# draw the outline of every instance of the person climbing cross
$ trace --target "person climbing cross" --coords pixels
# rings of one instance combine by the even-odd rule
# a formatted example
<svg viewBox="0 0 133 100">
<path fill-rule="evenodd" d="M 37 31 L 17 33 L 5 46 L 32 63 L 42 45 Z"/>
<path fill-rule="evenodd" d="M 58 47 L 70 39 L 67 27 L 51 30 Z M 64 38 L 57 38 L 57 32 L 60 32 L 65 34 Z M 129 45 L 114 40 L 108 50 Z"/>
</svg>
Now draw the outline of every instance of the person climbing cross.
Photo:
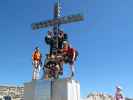
<svg viewBox="0 0 133 100">
<path fill-rule="evenodd" d="M 58 49 L 62 49 L 63 43 L 64 41 L 68 41 L 68 37 L 67 34 L 60 30 L 58 36 Z"/>
<path fill-rule="evenodd" d="M 48 31 L 46 37 L 45 35 L 45 39 L 46 45 L 47 43 L 50 47 L 50 54 L 52 54 L 53 44 L 53 36 L 54 36 L 52 32 L 50 31 Z"/>
</svg>

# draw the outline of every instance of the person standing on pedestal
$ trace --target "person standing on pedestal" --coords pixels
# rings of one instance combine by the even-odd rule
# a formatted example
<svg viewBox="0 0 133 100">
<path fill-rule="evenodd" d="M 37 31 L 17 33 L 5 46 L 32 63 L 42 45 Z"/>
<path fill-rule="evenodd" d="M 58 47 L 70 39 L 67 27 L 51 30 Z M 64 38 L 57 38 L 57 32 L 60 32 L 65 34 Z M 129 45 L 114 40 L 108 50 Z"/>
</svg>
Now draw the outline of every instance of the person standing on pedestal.
<svg viewBox="0 0 133 100">
<path fill-rule="evenodd" d="M 41 60 L 42 56 L 38 47 L 36 47 L 35 50 L 32 55 L 32 61 L 33 69 L 33 73 L 32 80 L 36 80 L 39 79 L 39 73 L 42 65 L 42 61 Z"/>
<path fill-rule="evenodd" d="M 75 62 L 78 55 L 78 54 L 77 50 L 69 46 L 71 45 L 67 43 L 69 42 L 65 41 L 64 41 L 63 45 L 64 45 L 62 50 L 64 58 L 64 63 L 69 63 L 71 70 L 71 77 L 73 77 L 75 72 L 75 68 L 74 63 Z"/>
<path fill-rule="evenodd" d="M 125 100 L 123 95 L 122 92 L 122 88 L 119 86 L 116 87 L 115 100 Z"/>
</svg>

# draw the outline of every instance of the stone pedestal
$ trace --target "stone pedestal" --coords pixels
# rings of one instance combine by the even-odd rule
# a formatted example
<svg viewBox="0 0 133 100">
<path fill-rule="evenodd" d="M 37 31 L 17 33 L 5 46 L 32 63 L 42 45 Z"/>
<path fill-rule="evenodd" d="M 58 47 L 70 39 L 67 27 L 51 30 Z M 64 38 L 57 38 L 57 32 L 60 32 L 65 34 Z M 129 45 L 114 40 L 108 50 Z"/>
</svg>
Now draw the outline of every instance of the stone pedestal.
<svg viewBox="0 0 133 100">
<path fill-rule="evenodd" d="M 58 80 L 54 80 L 50 81 L 44 80 L 38 80 L 27 83 L 24 84 L 24 100 L 80 100 L 80 85 L 78 81 L 70 79 L 62 79 Z"/>
</svg>

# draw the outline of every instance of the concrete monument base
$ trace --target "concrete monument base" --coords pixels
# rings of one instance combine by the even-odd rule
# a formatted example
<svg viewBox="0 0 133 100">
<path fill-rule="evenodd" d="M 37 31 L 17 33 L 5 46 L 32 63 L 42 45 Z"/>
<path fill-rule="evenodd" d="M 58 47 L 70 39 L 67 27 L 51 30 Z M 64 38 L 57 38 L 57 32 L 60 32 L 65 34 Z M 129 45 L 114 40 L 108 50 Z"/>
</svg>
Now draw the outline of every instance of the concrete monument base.
<svg viewBox="0 0 133 100">
<path fill-rule="evenodd" d="M 80 100 L 80 85 L 78 81 L 70 79 L 61 79 L 57 80 L 53 80 L 51 81 L 45 80 L 37 80 L 27 83 L 24 84 L 24 100 Z"/>
</svg>

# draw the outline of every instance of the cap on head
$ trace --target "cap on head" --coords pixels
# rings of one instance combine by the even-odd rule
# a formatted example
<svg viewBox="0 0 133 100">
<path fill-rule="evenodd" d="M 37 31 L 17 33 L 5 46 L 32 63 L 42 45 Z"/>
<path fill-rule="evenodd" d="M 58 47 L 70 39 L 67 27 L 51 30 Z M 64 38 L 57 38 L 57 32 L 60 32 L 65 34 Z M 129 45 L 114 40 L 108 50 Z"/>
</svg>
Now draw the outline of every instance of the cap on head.
<svg viewBox="0 0 133 100">
<path fill-rule="evenodd" d="M 52 32 L 50 31 L 48 31 L 48 35 L 52 35 Z"/>
<path fill-rule="evenodd" d="M 35 47 L 35 50 L 39 50 L 39 47 Z"/>
<path fill-rule="evenodd" d="M 122 90 L 122 87 L 120 86 L 116 86 L 116 89 L 121 90 Z"/>
<path fill-rule="evenodd" d="M 64 46 L 65 44 L 69 44 L 68 43 L 67 41 L 63 41 Z"/>
<path fill-rule="evenodd" d="M 64 41 L 63 43 L 63 47 L 71 48 L 71 46 L 68 41 Z"/>
<path fill-rule="evenodd" d="M 62 30 L 58 30 L 60 31 L 58 32 L 63 34 L 64 32 Z"/>
</svg>

